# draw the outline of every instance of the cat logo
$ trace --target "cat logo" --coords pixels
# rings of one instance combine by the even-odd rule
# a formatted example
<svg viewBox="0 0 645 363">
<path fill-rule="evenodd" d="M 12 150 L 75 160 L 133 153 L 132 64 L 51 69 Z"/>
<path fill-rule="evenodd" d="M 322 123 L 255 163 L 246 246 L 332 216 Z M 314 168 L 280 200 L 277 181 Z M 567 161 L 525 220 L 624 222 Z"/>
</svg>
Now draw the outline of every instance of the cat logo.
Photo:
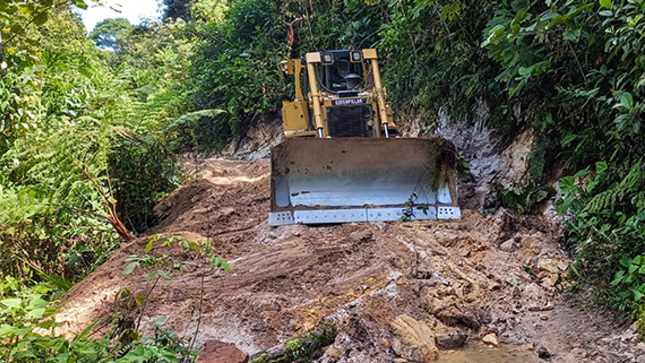
<svg viewBox="0 0 645 363">
<path fill-rule="evenodd" d="M 333 106 L 352 105 L 361 104 L 366 104 L 366 99 L 362 98 L 350 98 L 346 99 L 343 99 L 333 100 L 332 103 Z"/>
</svg>

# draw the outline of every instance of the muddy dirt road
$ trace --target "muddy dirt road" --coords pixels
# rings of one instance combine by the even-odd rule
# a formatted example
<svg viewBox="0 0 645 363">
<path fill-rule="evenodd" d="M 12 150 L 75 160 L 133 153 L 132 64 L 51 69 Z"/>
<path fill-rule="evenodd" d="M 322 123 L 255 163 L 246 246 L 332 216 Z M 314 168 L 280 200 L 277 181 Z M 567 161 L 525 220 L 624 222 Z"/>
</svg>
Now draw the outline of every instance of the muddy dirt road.
<svg viewBox="0 0 645 363">
<path fill-rule="evenodd" d="M 414 358 L 423 343 L 414 341 L 414 328 L 425 325 L 439 344 L 439 362 L 539 362 L 546 358 L 553 362 L 645 362 L 644 345 L 625 321 L 597 308 L 584 309 L 580 295 L 553 297 L 554 285 L 559 274 L 565 274 L 568 257 L 558 244 L 558 229 L 541 217 L 518 219 L 503 211 L 487 218 L 474 211 L 464 211 L 462 220 L 320 226 L 299 225 L 270 228 L 266 222 L 269 205 L 269 166 L 267 160 L 243 161 L 208 159 L 189 167 L 197 172 L 194 180 L 168 197 L 157 209 L 166 218 L 149 234 L 181 235 L 196 242 L 210 238 L 233 269 L 230 275 L 220 271 L 208 272 L 204 279 L 203 315 L 196 345 L 209 338 L 230 342 L 252 355 L 279 344 L 326 321 L 335 321 L 340 334 L 319 362 L 388 362 Z M 114 296 L 122 287 L 135 291 L 144 289 L 147 272 L 138 270 L 128 276 L 122 276 L 126 256 L 142 253 L 148 240 L 145 236 L 115 251 L 110 260 L 67 293 L 58 321 L 66 321 L 63 330 L 69 333 L 78 332 L 100 317 L 108 320 L 114 310 Z M 195 260 L 197 266 L 169 281 L 162 280 L 149 299 L 145 319 L 149 324 L 158 317 L 167 316 L 166 326 L 188 336 L 195 330 L 197 315 L 192 307 L 200 298 L 201 274 L 207 261 Z M 499 338 L 502 347 L 492 349 L 482 343 L 482 338 L 491 333 Z M 191 254 L 176 248 L 168 252 L 156 247 L 151 253 L 166 253 L 188 260 Z M 465 348 L 449 339 L 460 334 L 468 335 Z"/>
</svg>

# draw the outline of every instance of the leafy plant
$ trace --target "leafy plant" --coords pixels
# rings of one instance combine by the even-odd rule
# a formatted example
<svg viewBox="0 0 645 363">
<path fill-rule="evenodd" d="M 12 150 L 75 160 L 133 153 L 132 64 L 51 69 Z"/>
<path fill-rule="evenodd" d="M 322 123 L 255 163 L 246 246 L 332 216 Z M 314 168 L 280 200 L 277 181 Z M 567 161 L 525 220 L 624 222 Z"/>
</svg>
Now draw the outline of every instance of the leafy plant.
<svg viewBox="0 0 645 363">
<path fill-rule="evenodd" d="M 534 213 L 537 206 L 541 203 L 553 197 L 557 193 L 553 188 L 545 187 L 540 187 L 538 184 L 530 182 L 525 182 L 512 185 L 502 191 L 503 199 L 503 206 L 512 210 L 519 214 L 529 214 Z M 498 186 L 499 189 L 502 186 Z"/>
<path fill-rule="evenodd" d="M 472 165 L 461 153 L 457 152 L 456 164 L 456 168 L 457 176 L 460 180 L 466 181 L 472 179 L 472 175 L 470 171 Z"/>
<path fill-rule="evenodd" d="M 56 311 L 49 299 L 54 297 L 56 290 L 44 284 L 40 284 L 29 288 L 11 277 L 4 277 L 3 281 L 0 304 L 0 360 L 7 362 L 25 363 L 34 361 L 51 362 L 68 361 L 68 359 L 75 359 L 79 362 L 96 362 L 104 356 L 105 350 L 101 343 L 87 339 L 88 329 L 71 341 L 53 334 L 54 329 L 61 324 L 56 323 L 52 315 Z M 55 356 L 51 352 L 56 352 Z"/>
<path fill-rule="evenodd" d="M 622 285 L 627 289 L 622 291 L 618 294 L 622 301 L 619 308 L 622 310 L 634 303 L 640 302 L 645 295 L 645 277 L 641 275 L 645 275 L 645 257 L 641 256 L 637 256 L 633 259 L 627 258 L 620 259 L 620 264 L 625 268 L 620 270 L 616 273 L 615 277 L 611 283 L 612 286 L 618 286 Z"/>
<path fill-rule="evenodd" d="M 198 313 L 197 325 L 189 346 L 179 352 L 183 354 L 191 354 L 200 326 L 204 291 L 204 280 L 207 270 L 222 269 L 228 273 L 232 272 L 229 265 L 215 253 L 215 248 L 209 239 L 200 244 L 189 240 L 181 236 L 152 235 L 149 239 L 142 255 L 132 255 L 124 260 L 129 263 L 123 271 L 123 275 L 130 275 L 138 268 L 144 268 L 149 271 L 146 280 L 146 286 L 143 292 L 135 294 L 126 289 L 118 293 L 124 309 L 120 309 L 125 312 L 117 316 L 113 324 L 123 345 L 128 345 L 130 341 L 138 339 L 142 319 L 145 313 L 146 304 L 161 278 L 170 280 L 174 270 L 182 274 L 186 266 L 195 265 L 192 261 L 181 260 L 168 254 L 152 254 L 155 244 L 159 245 L 158 249 L 171 248 L 174 243 L 184 250 L 195 253 L 200 257 L 209 259 L 211 264 L 204 268 L 201 274 L 200 300 L 195 306 Z"/>
</svg>

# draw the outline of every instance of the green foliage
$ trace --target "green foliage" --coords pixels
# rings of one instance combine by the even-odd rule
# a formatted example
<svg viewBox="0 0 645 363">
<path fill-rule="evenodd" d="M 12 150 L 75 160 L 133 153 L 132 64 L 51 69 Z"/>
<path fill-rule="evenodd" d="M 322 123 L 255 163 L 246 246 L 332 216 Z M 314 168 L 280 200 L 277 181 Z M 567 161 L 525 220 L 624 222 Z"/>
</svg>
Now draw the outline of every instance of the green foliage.
<svg viewBox="0 0 645 363">
<path fill-rule="evenodd" d="M 643 188 L 645 181 L 642 164 L 644 139 L 641 130 L 643 104 L 633 101 L 643 97 L 643 76 L 645 69 L 642 60 L 645 3 L 630 0 L 614 4 L 610 1 L 584 1 L 554 2 L 550 4 L 514 2 L 489 21 L 483 44 L 492 59 L 498 61 L 503 68 L 496 80 L 507 84 L 508 96 L 525 104 L 527 119 L 540 132 L 541 140 L 552 140 L 544 145 L 547 150 L 559 152 L 565 156 L 565 171 L 575 175 L 563 177 L 559 187 L 564 197 L 558 201 L 557 208 L 561 214 L 571 213 L 575 218 L 568 225 L 569 243 L 577 247 L 578 268 L 589 277 L 597 278 L 613 293 L 610 298 L 622 308 L 642 305 L 638 288 L 631 283 L 636 277 L 627 278 L 632 267 L 624 266 L 626 261 L 636 261 L 643 253 Z M 536 104 L 529 104 L 530 100 L 541 100 Z"/>
<path fill-rule="evenodd" d="M 246 128 L 269 112 L 276 112 L 280 103 L 288 92 L 288 85 L 279 66 L 280 62 L 286 58 L 287 48 L 285 42 L 286 30 L 276 10 L 275 2 L 267 0 L 240 0 L 232 3 L 223 23 L 209 23 L 205 30 L 207 35 L 192 61 L 193 66 L 191 73 L 196 86 L 192 91 L 194 101 L 198 109 L 223 109 L 229 113 L 229 117 L 216 119 L 212 131 L 220 134 L 217 138 L 207 145 L 206 149 L 216 148 L 240 135 L 240 130 Z"/>
<path fill-rule="evenodd" d="M 0 359 L 4 362 L 58 362 L 76 358 L 78 362 L 96 362 L 105 354 L 105 349 L 100 343 L 87 339 L 88 330 L 71 341 L 67 341 L 62 337 L 53 336 L 52 330 L 61 324 L 56 323 L 52 315 L 56 310 L 50 301 L 55 298 L 56 290 L 48 285 L 40 284 L 28 288 L 16 280 L 10 277 L 3 277 L 0 294 Z M 51 353 L 56 351 L 56 357 Z"/>
<path fill-rule="evenodd" d="M 158 244 L 160 249 L 167 248 L 171 248 L 174 242 L 184 250 L 195 253 L 199 256 L 209 259 L 211 262 L 210 270 L 222 269 L 229 273 L 231 272 L 229 265 L 223 260 L 215 254 L 215 249 L 209 238 L 202 244 L 188 240 L 180 236 L 151 235 L 142 255 L 133 255 L 124 260 L 129 263 L 123 271 L 123 275 L 129 275 L 137 268 L 143 267 L 150 272 L 146 280 L 149 284 L 155 278 L 162 277 L 166 279 L 170 279 L 170 274 L 176 269 L 179 273 L 183 273 L 185 265 L 194 265 L 194 263 L 186 261 L 180 260 L 168 254 L 156 255 L 150 253 L 153 249 L 155 243 Z"/>
<path fill-rule="evenodd" d="M 457 152 L 456 164 L 456 168 L 457 176 L 460 180 L 464 180 L 464 181 L 472 179 L 472 174 L 470 170 L 473 165 L 468 161 L 466 159 L 461 153 Z"/>
<path fill-rule="evenodd" d="M 96 24 L 89 36 L 95 43 L 98 46 L 104 49 L 110 49 L 120 53 L 121 49 L 120 40 L 119 38 L 131 31 L 134 27 L 126 18 L 116 18 L 114 19 L 106 19 Z"/>
<path fill-rule="evenodd" d="M 623 289 L 618 295 L 621 300 L 620 309 L 622 310 L 634 303 L 640 302 L 645 295 L 645 272 L 645 257 L 639 255 L 632 259 L 628 258 L 624 258 L 619 261 L 623 268 L 617 272 L 614 279 L 611 283 L 612 286 L 621 286 L 622 284 Z"/>
<path fill-rule="evenodd" d="M 82 25 L 66 8 L 50 13 L 59 21 L 55 24 L 51 20 L 38 29 L 41 34 L 53 34 L 57 36 L 44 39 L 41 47 L 42 60 L 37 63 L 12 64 L 2 80 L 2 131 L 0 135 L 0 169 L 4 177 L 0 182 L 0 246 L 3 252 L 0 267 L 4 273 L 16 276 L 31 275 L 34 270 L 43 273 L 72 275 L 85 272 L 94 265 L 93 254 L 100 255 L 111 248 L 115 240 L 99 232 L 108 228 L 107 220 L 98 216 L 104 213 L 93 182 L 104 165 L 87 161 L 104 154 L 110 134 L 107 129 L 102 129 L 87 106 L 95 98 L 98 80 L 93 79 L 98 65 L 93 58 L 97 53 L 82 33 Z"/>
<path fill-rule="evenodd" d="M 37 56 L 28 62 L 7 58 L 8 66 L 0 84 L 0 203 L 0 271 L 14 276 L 40 278 L 57 275 L 72 279 L 88 273 L 116 247 L 120 238 L 131 239 L 130 231 L 139 232 L 156 223 L 153 207 L 161 196 L 178 186 L 178 167 L 170 146 L 174 136 L 163 128 L 183 111 L 183 97 L 177 82 L 183 69 L 170 61 L 185 59 L 188 51 L 165 29 L 159 29 L 155 38 L 145 39 L 127 34 L 119 35 L 127 49 L 141 49 L 139 54 L 119 56 L 99 50 L 87 37 L 79 19 L 65 6 L 47 10 L 50 21 L 40 24 L 26 22 L 20 17 L 7 18 L 21 27 L 11 45 L 31 47 L 34 37 L 39 38 Z"/>
<path fill-rule="evenodd" d="M 137 232 L 142 232 L 149 227 L 157 224 L 158 218 L 154 211 L 154 207 L 163 195 L 179 187 L 179 166 L 174 159 L 174 149 L 171 144 L 174 140 L 165 130 L 159 130 L 143 135 L 134 133 L 130 133 L 127 138 L 119 139 L 108 156 L 109 173 L 116 202 L 115 208 L 129 230 Z"/>
<path fill-rule="evenodd" d="M 89 334 L 98 323 L 92 324 L 83 332 L 75 337 L 71 341 L 55 334 L 54 329 L 62 325 L 54 320 L 55 302 L 48 299 L 56 291 L 44 285 L 39 285 L 29 288 L 17 285 L 14 280 L 8 278 L 4 284 L 0 302 L 0 358 L 3 362 L 24 363 L 37 361 L 42 362 L 118 363 L 133 362 L 155 363 L 160 362 L 180 362 L 183 357 L 189 358 L 191 354 L 174 332 L 162 329 L 161 324 L 156 324 L 152 337 L 138 337 L 125 345 L 111 342 L 116 330 L 110 333 L 101 342 L 89 338 Z M 13 287 L 7 292 L 6 288 L 9 284 Z"/>
<path fill-rule="evenodd" d="M 394 109 L 400 111 L 415 107 L 428 122 L 433 122 L 439 109 L 444 109 L 452 118 L 479 118 L 477 113 L 481 105 L 496 105 L 490 108 L 495 116 L 502 120 L 498 125 L 504 125 L 508 106 L 502 91 L 503 85 L 492 82 L 499 67 L 486 56 L 485 50 L 480 47 L 482 33 L 488 21 L 499 7 L 496 3 L 485 1 L 433 1 L 396 0 L 392 1 L 375 1 L 373 6 L 380 6 L 383 16 L 392 19 L 380 27 L 381 42 L 380 47 L 386 61 L 383 73 L 388 92 L 395 105 Z"/>
<path fill-rule="evenodd" d="M 501 206 L 508 208 L 519 214 L 532 214 L 536 212 L 537 208 L 540 204 L 556 195 L 556 191 L 552 188 L 546 187 L 542 187 L 538 184 L 534 182 L 526 182 L 512 185 L 507 188 L 503 188 L 500 184 L 495 187 L 497 194 L 501 194 L 502 200 Z"/>
<path fill-rule="evenodd" d="M 164 15 L 163 14 L 164 19 L 170 19 L 174 20 L 181 19 L 185 21 L 191 20 L 191 6 L 194 1 L 188 0 L 163 0 L 163 5 L 165 6 Z"/>
<path fill-rule="evenodd" d="M 87 8 L 87 3 L 91 1 L 79 0 L 68 1 L 64 0 L 56 2 L 52 0 L 28 0 L 24 1 L 12 0 L 5 0 L 0 3 L 0 72 L 3 76 L 7 74 L 7 68 L 22 67 L 36 63 L 42 55 L 39 33 L 36 28 L 44 25 L 53 17 L 58 19 L 60 14 L 59 8 L 63 8 L 67 5 L 74 5 L 80 8 Z"/>
<path fill-rule="evenodd" d="M 265 353 L 249 361 L 251 362 L 248 363 L 268 363 L 269 361 L 269 355 L 266 353 Z"/>
<path fill-rule="evenodd" d="M 195 21 L 216 22 L 221 22 L 224 18 L 224 14 L 228 8 L 229 0 L 197 0 L 193 1 L 191 9 L 191 16 Z"/>
<path fill-rule="evenodd" d="M 111 330 L 102 341 L 96 341 L 89 338 L 89 334 L 99 322 L 92 324 L 81 334 L 70 341 L 54 334 L 54 329 L 62 325 L 54 320 L 56 289 L 44 284 L 27 287 L 11 277 L 5 277 L 0 288 L 0 360 L 8 362 L 53 362 L 120 363 L 133 362 L 145 363 L 176 362 L 192 362 L 195 353 L 192 349 L 196 336 L 192 336 L 192 341 L 178 337 L 176 333 L 162 328 L 166 318 L 156 318 L 151 336 L 142 335 L 141 320 L 145 313 L 145 306 L 160 278 L 170 279 L 173 271 L 182 272 L 184 267 L 193 263 L 166 254 L 160 255 L 152 253 L 175 245 L 200 257 L 209 259 L 212 263 L 206 269 L 214 270 L 220 268 L 230 273 L 230 268 L 227 263 L 215 254 L 215 249 L 209 240 L 200 245 L 177 236 L 151 235 L 144 254 L 131 256 L 125 260 L 130 262 L 122 272 L 127 275 L 134 272 L 135 268 L 142 267 L 149 271 L 146 288 L 142 293 L 134 294 L 126 288 L 118 292 L 115 301 L 119 309 L 110 324 Z M 202 300 L 197 308 L 201 315 Z"/>
<path fill-rule="evenodd" d="M 308 333 L 293 338 L 285 343 L 285 355 L 274 362 L 277 363 L 283 363 L 298 362 L 305 363 L 317 358 L 323 348 L 333 343 L 337 334 L 337 329 L 334 323 L 327 322 L 322 324 L 320 327 Z"/>
<path fill-rule="evenodd" d="M 231 115 L 227 112 L 223 110 L 202 110 L 183 115 L 175 120 L 168 128 L 177 134 L 176 144 L 176 148 L 180 150 L 185 149 L 203 153 L 208 153 L 217 150 L 221 150 L 226 144 L 230 140 L 235 136 L 239 135 L 239 130 L 231 128 L 238 124 L 231 121 Z"/>
</svg>

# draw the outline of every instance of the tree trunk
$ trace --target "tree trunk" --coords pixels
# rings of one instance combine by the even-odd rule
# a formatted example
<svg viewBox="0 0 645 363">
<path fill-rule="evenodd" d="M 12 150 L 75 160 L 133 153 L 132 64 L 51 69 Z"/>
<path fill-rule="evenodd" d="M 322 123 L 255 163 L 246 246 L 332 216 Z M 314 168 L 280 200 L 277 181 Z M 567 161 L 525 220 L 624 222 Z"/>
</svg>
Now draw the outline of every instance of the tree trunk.
<svg viewBox="0 0 645 363">
<path fill-rule="evenodd" d="M 119 236 L 123 238 L 126 242 L 129 242 L 135 239 L 135 238 L 128 230 L 123 223 L 116 214 L 110 212 L 109 218 L 110 222 L 115 229 Z"/>
</svg>

